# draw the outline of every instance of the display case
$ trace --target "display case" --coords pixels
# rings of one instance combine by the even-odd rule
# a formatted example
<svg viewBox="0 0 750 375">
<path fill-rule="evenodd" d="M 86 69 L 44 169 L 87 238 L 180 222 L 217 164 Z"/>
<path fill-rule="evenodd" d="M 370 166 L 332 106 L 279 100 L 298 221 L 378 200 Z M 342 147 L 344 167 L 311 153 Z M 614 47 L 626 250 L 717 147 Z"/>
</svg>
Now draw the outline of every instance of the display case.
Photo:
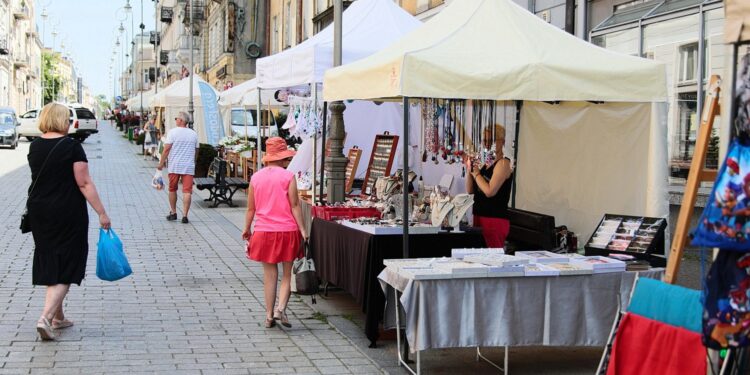
<svg viewBox="0 0 750 375">
<path fill-rule="evenodd" d="M 353 188 L 354 181 L 360 160 L 362 152 L 363 151 L 356 146 L 348 151 L 347 158 L 348 162 L 346 168 L 346 180 L 345 191 L 347 194 L 351 192 Z"/>
<path fill-rule="evenodd" d="M 605 214 L 584 247 L 586 255 L 628 254 L 636 258 L 649 261 L 652 266 L 664 266 L 665 232 L 667 224 L 666 220 L 662 218 L 657 218 L 609 214 Z"/>
<path fill-rule="evenodd" d="M 362 195 L 371 195 L 373 191 L 374 185 L 378 178 L 390 175 L 392 166 L 398 143 L 399 135 L 390 135 L 388 131 L 381 135 L 376 135 L 363 185 L 362 190 Z"/>
</svg>

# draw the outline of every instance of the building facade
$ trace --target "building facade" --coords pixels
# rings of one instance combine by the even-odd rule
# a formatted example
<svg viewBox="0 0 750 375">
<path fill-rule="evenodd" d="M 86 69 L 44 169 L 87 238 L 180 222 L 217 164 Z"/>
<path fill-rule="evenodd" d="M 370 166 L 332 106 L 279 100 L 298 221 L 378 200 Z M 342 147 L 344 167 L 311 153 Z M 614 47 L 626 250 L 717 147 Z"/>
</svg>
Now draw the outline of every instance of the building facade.
<svg viewBox="0 0 750 375">
<path fill-rule="evenodd" d="M 187 2 L 183 0 L 163 0 L 158 3 L 157 11 L 158 19 L 156 32 L 160 35 L 160 41 L 158 59 L 160 67 L 158 77 L 159 88 L 165 87 L 181 78 L 188 72 L 195 70 L 201 73 L 204 69 L 203 58 L 204 45 L 200 33 L 201 20 L 204 16 L 205 3 L 201 1 L 195 1 L 194 15 L 196 19 L 192 28 L 187 25 L 189 19 L 187 9 Z M 192 38 L 192 51 L 194 66 L 190 66 L 191 51 L 190 46 L 190 38 Z"/>
<path fill-rule="evenodd" d="M 0 0 L 0 39 L 0 105 L 12 106 L 18 113 L 23 113 L 32 108 L 38 108 L 41 104 L 41 47 L 34 19 L 34 2 L 30 0 Z"/>
<path fill-rule="evenodd" d="M 207 19 L 202 29 L 203 39 L 208 48 L 204 55 L 206 68 L 205 79 L 220 91 L 255 77 L 255 60 L 267 54 L 263 47 L 264 41 L 263 37 L 266 26 L 266 2 L 257 0 L 234 1 L 226 0 L 208 2 L 207 8 Z"/>
</svg>

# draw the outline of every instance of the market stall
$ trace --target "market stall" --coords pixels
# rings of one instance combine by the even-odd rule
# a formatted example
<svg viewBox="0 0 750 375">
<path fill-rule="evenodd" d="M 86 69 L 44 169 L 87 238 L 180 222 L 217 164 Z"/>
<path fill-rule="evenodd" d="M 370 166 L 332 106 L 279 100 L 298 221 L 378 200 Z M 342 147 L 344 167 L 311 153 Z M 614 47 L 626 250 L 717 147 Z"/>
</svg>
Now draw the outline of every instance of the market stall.
<svg viewBox="0 0 750 375">
<path fill-rule="evenodd" d="M 324 100 L 401 100 L 405 109 L 404 134 L 412 127 L 407 109 L 416 102 L 423 108 L 422 131 L 429 138 L 440 138 L 420 145 L 419 153 L 426 164 L 453 168 L 460 182 L 461 164 L 456 162 L 461 151 L 473 158 L 485 159 L 495 151 L 487 148 L 484 133 L 498 123 L 504 125 L 515 138 L 515 155 L 514 207 L 551 215 L 586 239 L 606 212 L 666 218 L 668 214 L 666 191 L 667 177 L 666 106 L 666 70 L 662 63 L 619 54 L 591 45 L 552 26 L 508 0 L 482 0 L 467 4 L 454 2 L 419 28 L 392 45 L 365 59 L 326 71 Z M 403 220 L 403 257 L 413 257 L 409 221 Z M 483 330 L 483 326 L 456 316 L 442 318 L 467 323 L 467 330 Z M 332 249 L 316 251 L 316 262 L 333 255 Z M 608 291 L 612 300 L 621 293 L 619 287 Z M 419 328 L 407 325 L 407 336 Z M 410 163 L 403 163 L 404 174 L 408 173 Z M 403 191 L 403 203 L 408 202 L 408 193 Z M 497 277 L 486 283 L 499 283 Z M 502 109 L 511 108 L 510 116 Z M 547 342 L 562 342 L 555 338 Z M 424 181 L 432 185 L 438 181 Z"/>
<path fill-rule="evenodd" d="M 193 79 L 193 96 L 194 108 L 193 129 L 197 132 L 200 143 L 218 145 L 220 140 L 225 137 L 229 131 L 222 120 L 218 102 L 218 92 L 208 83 L 196 75 Z M 152 97 L 149 104 L 150 108 L 163 108 L 166 132 L 175 126 L 174 119 L 180 111 L 188 112 L 188 107 L 190 92 L 190 77 L 175 82 Z"/>
<path fill-rule="evenodd" d="M 290 168 L 298 172 L 306 172 L 313 169 L 313 159 L 318 161 L 315 169 L 319 168 L 321 148 L 318 141 L 322 133 L 322 125 L 326 117 L 320 92 L 326 88 L 321 85 L 325 71 L 333 66 L 333 49 L 334 29 L 332 24 L 298 45 L 279 53 L 257 60 L 257 85 L 263 93 L 284 89 L 294 96 L 306 96 L 306 102 L 301 98 L 289 108 L 289 113 L 296 117 L 300 114 L 315 113 L 310 121 L 306 116 L 304 122 L 312 127 L 308 130 L 299 130 L 304 142 Z M 368 56 L 392 43 L 421 25 L 420 21 L 389 0 L 359 0 L 351 4 L 342 14 L 342 63 L 346 64 Z M 366 103 L 361 105 L 355 104 L 351 107 L 351 115 L 356 117 L 356 124 L 367 124 L 367 126 L 352 127 L 347 133 L 344 147 L 345 151 L 358 145 L 362 151 L 362 156 L 366 161 L 370 154 L 374 136 L 390 129 L 400 134 L 400 127 L 390 125 L 400 124 L 402 118 L 397 107 L 390 103 L 379 106 Z M 364 176 L 365 168 L 361 168 L 356 173 Z"/>
<path fill-rule="evenodd" d="M 667 177 L 666 106 L 666 72 L 663 64 L 602 49 L 563 32 L 509 1 L 484 1 L 463 6 L 451 5 L 422 26 L 387 48 L 365 59 L 330 70 L 326 73 L 324 97 L 326 101 L 356 99 L 385 100 L 399 99 L 409 104 L 411 98 L 458 98 L 478 100 L 515 101 L 520 108 L 517 139 L 515 207 L 550 214 L 584 237 L 590 234 L 604 212 L 665 217 L 668 213 L 666 194 Z M 506 124 L 510 131 L 514 124 Z"/>
</svg>

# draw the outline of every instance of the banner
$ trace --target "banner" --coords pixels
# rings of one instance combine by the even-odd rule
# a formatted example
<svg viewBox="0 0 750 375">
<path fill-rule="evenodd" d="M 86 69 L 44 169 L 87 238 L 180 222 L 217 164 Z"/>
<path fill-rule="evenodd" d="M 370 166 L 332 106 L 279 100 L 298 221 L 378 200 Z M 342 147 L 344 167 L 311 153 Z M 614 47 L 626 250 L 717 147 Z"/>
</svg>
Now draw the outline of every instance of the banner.
<svg viewBox="0 0 750 375">
<path fill-rule="evenodd" d="M 218 104 L 218 99 L 214 90 L 207 82 L 198 82 L 203 108 L 205 132 L 207 140 L 207 143 L 215 146 L 218 145 L 220 140 L 225 137 L 225 132 Z"/>
</svg>

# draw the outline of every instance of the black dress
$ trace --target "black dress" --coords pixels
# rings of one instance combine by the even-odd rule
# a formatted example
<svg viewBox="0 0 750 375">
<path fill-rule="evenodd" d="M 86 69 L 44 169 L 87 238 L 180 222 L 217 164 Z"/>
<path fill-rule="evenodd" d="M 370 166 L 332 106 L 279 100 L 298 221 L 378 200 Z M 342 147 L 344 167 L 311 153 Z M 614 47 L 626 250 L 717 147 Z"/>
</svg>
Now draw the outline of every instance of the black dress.
<svg viewBox="0 0 750 375">
<path fill-rule="evenodd" d="M 513 171 L 510 176 L 504 181 L 499 190 L 493 197 L 487 197 L 482 190 L 478 188 L 476 181 L 472 180 L 474 187 L 474 197 L 473 214 L 478 216 L 504 219 L 508 219 L 508 204 L 511 192 L 513 176 Z M 481 176 L 485 177 L 488 182 L 492 179 L 494 169 L 498 161 L 496 161 L 491 165 L 482 167 L 479 172 Z M 511 160 L 507 158 L 505 160 Z"/>
<path fill-rule="evenodd" d="M 53 139 L 37 138 L 31 143 L 28 158 L 32 174 L 32 183 L 39 176 L 38 180 L 28 200 L 28 212 L 35 244 L 32 275 L 33 285 L 80 284 L 85 276 L 86 263 L 88 254 L 88 214 L 86 201 L 75 180 L 73 166 L 74 162 L 87 162 L 85 152 L 79 143 L 67 137 Z M 53 151 L 46 163 L 44 169 L 40 171 L 45 160 L 58 142 L 60 143 Z"/>
</svg>

